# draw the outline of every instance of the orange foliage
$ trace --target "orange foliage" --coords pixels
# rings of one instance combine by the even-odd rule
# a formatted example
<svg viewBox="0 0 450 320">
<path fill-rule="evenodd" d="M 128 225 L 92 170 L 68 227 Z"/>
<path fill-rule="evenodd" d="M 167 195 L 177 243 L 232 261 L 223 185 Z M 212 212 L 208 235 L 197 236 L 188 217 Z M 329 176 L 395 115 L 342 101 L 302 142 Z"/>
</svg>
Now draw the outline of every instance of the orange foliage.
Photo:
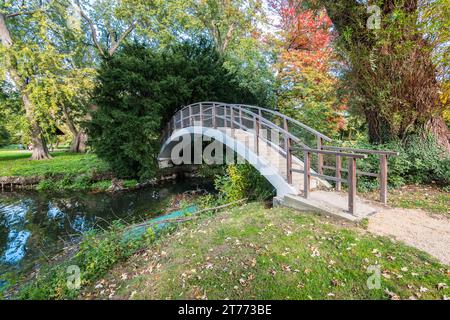
<svg viewBox="0 0 450 320">
<path fill-rule="evenodd" d="M 290 88 L 281 93 L 280 104 L 290 104 L 288 100 L 297 100 L 305 102 L 305 108 L 314 108 L 325 103 L 330 108 L 322 120 L 334 123 L 334 131 L 345 129 L 345 120 L 341 112 L 347 108 L 344 104 L 340 105 L 336 102 L 336 84 L 337 80 L 330 71 L 330 63 L 333 57 L 332 40 L 333 40 L 332 23 L 325 10 L 317 12 L 305 9 L 302 0 L 268 0 L 272 12 L 276 17 L 277 41 L 280 52 L 278 62 L 278 78 L 282 87 Z M 280 105 L 280 109 L 286 106 Z"/>
</svg>

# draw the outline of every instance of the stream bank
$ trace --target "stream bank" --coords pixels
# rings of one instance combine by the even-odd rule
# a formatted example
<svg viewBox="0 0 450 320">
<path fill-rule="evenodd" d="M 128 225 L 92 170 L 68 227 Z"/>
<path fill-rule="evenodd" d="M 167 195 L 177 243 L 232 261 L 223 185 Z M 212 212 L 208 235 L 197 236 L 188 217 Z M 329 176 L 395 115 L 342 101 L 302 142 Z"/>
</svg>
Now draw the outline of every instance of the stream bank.
<svg viewBox="0 0 450 320">
<path fill-rule="evenodd" d="M 186 190 L 213 190 L 212 183 L 203 179 L 179 179 L 162 182 L 158 184 L 127 191 L 90 193 L 84 192 L 46 192 L 30 190 L 0 193 L 0 287 L 22 275 L 38 268 L 46 263 L 67 244 L 79 241 L 82 235 L 89 231 L 107 229 L 111 222 L 119 220 L 128 223 L 136 223 L 152 217 L 156 217 L 180 206 L 180 202 L 186 199 Z"/>
</svg>

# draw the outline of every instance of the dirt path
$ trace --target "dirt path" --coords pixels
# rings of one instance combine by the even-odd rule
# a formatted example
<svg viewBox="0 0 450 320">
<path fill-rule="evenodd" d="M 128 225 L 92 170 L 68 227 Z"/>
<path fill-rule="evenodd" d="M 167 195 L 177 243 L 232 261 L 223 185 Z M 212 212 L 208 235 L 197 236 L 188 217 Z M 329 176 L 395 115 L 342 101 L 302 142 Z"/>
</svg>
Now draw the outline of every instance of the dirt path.
<svg viewBox="0 0 450 320">
<path fill-rule="evenodd" d="M 379 235 L 390 236 L 398 240 L 422 250 L 437 258 L 445 264 L 450 265 L 450 219 L 444 216 L 432 215 L 422 210 L 417 209 L 383 208 L 376 214 L 369 218 L 368 231 Z"/>
</svg>

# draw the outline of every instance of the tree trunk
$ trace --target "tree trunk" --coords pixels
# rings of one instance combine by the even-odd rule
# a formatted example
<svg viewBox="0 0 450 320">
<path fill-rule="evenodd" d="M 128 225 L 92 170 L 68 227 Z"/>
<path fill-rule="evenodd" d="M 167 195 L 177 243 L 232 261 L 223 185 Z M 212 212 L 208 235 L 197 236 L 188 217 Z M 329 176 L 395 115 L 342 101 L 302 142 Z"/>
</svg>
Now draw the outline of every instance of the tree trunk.
<svg viewBox="0 0 450 320">
<path fill-rule="evenodd" d="M 30 127 L 30 132 L 33 149 L 31 159 L 33 160 L 50 159 L 51 157 L 48 151 L 45 141 L 42 134 L 42 130 L 39 124 L 34 117 L 34 107 L 29 97 L 26 87 L 25 81 L 22 81 L 16 69 L 8 57 L 6 59 L 8 72 L 21 94 L 26 113 L 26 117 Z M 6 24 L 6 20 L 4 15 L 0 12 L 0 43 L 8 49 L 10 49 L 13 43 L 9 30 Z"/>
<path fill-rule="evenodd" d="M 30 133 L 33 150 L 32 148 L 32 155 L 31 160 L 38 160 L 51 159 L 47 146 L 43 137 L 41 128 L 38 123 L 34 119 L 33 110 L 33 106 L 26 92 L 22 92 L 22 101 L 23 101 L 26 113 L 26 117 L 29 123 L 30 127 Z"/>
<path fill-rule="evenodd" d="M 432 118 L 426 123 L 425 127 L 426 131 L 427 131 L 433 134 L 436 139 L 438 144 L 443 147 L 444 150 L 447 150 L 448 154 L 450 154 L 450 133 L 446 124 L 442 116 L 437 116 Z"/>
<path fill-rule="evenodd" d="M 70 148 L 70 152 L 81 153 L 87 152 L 86 151 L 87 135 L 85 131 L 82 129 L 78 130 L 74 122 L 70 116 L 69 113 L 65 107 L 64 105 L 62 109 L 63 110 L 64 116 L 66 120 L 66 123 L 73 136 L 73 140 Z"/>
<path fill-rule="evenodd" d="M 79 130 L 74 136 L 74 139 L 71 145 L 70 150 L 72 152 L 82 153 L 86 152 L 86 149 L 87 135 L 83 130 Z"/>
</svg>

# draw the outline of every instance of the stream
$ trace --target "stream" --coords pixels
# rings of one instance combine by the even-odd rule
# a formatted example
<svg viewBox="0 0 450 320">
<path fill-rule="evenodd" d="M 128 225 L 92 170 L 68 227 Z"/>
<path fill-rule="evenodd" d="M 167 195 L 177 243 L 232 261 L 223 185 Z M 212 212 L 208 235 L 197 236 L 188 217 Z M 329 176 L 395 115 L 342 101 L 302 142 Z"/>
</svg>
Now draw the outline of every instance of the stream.
<svg viewBox="0 0 450 320">
<path fill-rule="evenodd" d="M 32 191 L 14 192 L 0 192 L 0 290 L 7 282 L 7 275 L 13 275 L 28 271 L 49 259 L 62 249 L 65 242 L 80 238 L 83 233 L 90 230 L 100 228 L 106 228 L 112 221 L 120 219 L 127 222 L 140 222 L 146 219 L 164 214 L 170 204 L 170 200 L 188 190 L 203 189 L 211 191 L 213 188 L 210 182 L 198 179 L 188 179 L 169 182 L 153 187 L 143 189 L 113 193 L 86 193 L 82 192 L 58 193 L 52 193 Z"/>
</svg>

